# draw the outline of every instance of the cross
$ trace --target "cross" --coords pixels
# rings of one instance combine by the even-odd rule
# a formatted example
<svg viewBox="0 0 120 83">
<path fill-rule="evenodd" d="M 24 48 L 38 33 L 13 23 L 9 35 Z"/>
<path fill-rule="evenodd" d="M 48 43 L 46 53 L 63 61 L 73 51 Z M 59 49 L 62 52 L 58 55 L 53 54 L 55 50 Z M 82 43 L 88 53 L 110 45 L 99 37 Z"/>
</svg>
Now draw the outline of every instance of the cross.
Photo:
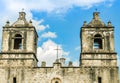
<svg viewBox="0 0 120 83">
<path fill-rule="evenodd" d="M 57 50 L 57 60 L 58 58 L 58 51 L 62 49 L 59 49 L 58 44 L 56 49 L 53 50 Z"/>
<path fill-rule="evenodd" d="M 22 8 L 22 12 L 24 12 L 24 8 Z"/>
</svg>

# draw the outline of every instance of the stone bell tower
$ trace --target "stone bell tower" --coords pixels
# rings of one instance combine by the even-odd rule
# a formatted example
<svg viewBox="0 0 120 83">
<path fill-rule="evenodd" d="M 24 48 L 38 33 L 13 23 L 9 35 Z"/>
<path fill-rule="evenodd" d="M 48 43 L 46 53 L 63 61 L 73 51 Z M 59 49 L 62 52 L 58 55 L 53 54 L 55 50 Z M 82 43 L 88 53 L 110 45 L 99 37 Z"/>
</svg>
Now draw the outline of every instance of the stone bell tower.
<svg viewBox="0 0 120 83">
<path fill-rule="evenodd" d="M 26 15 L 26 13 L 24 12 L 19 12 L 19 16 L 18 20 L 11 25 L 9 21 L 7 21 L 5 26 L 3 27 L 2 40 L 2 49 L 1 56 L 2 54 L 1 58 L 2 57 L 0 61 L 0 66 L 24 66 L 33 67 L 37 65 L 36 50 L 37 52 L 37 42 L 38 36 L 35 28 L 32 24 L 32 21 L 30 21 L 28 22 L 25 17 Z M 13 64 L 15 65 L 12 65 Z"/>
<path fill-rule="evenodd" d="M 81 43 L 81 47 L 80 62 L 80 66 L 83 67 L 87 68 L 91 68 L 91 73 L 92 77 L 91 77 L 93 81 L 92 83 L 96 81 L 99 81 L 96 83 L 119 83 L 118 80 L 118 74 L 117 57 L 117 53 L 115 52 L 114 45 L 114 28 L 109 20 L 107 25 L 99 18 L 99 12 L 94 12 L 93 14 L 93 18 L 88 24 L 85 20 L 83 26 L 82 25 L 80 33 Z"/>
<path fill-rule="evenodd" d="M 80 59 L 81 63 L 81 66 L 117 66 L 117 58 L 116 53 L 114 47 L 114 28 L 111 23 L 110 20 L 107 25 L 103 22 L 101 20 L 99 17 L 99 12 L 94 12 L 93 14 L 93 18 L 90 23 L 87 24 L 86 21 L 84 23 L 81 29 L 81 35 L 80 33 L 81 41 L 81 55 Z"/>
</svg>

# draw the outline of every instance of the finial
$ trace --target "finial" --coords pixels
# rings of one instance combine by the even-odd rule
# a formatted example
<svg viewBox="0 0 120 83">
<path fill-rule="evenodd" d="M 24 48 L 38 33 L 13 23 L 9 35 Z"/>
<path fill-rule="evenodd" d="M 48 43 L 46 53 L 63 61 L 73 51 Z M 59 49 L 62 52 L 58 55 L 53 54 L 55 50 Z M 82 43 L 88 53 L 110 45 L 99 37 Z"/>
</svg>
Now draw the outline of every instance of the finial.
<svg viewBox="0 0 120 83">
<path fill-rule="evenodd" d="M 10 23 L 8 19 L 6 22 L 8 25 Z"/>
<path fill-rule="evenodd" d="M 42 61 L 41 67 L 46 67 L 46 62 L 44 61 Z"/>
<path fill-rule="evenodd" d="M 25 21 L 25 17 L 26 13 L 25 14 L 24 9 L 23 7 L 22 12 L 19 12 L 19 18 L 17 18 L 22 20 L 23 18 Z"/>
<path fill-rule="evenodd" d="M 73 65 L 72 61 L 69 61 L 69 67 L 72 67 Z"/>
<path fill-rule="evenodd" d="M 87 25 L 87 21 L 84 21 L 83 27 L 85 27 Z"/>
<path fill-rule="evenodd" d="M 32 20 L 28 21 L 31 23 L 32 23 Z"/>
<path fill-rule="evenodd" d="M 5 24 L 6 27 L 9 26 L 10 23 L 8 19 L 6 22 L 6 26 Z"/>
<path fill-rule="evenodd" d="M 32 23 L 31 19 L 29 22 L 29 26 L 33 26 Z"/>
<path fill-rule="evenodd" d="M 108 27 L 111 27 L 112 25 L 110 19 L 108 22 Z"/>
<path fill-rule="evenodd" d="M 93 18 L 97 20 L 99 17 L 99 11 L 98 13 L 96 9 L 96 12 L 93 13 Z"/>
<path fill-rule="evenodd" d="M 66 58 L 65 60 L 64 55 L 62 55 L 61 59 L 60 57 L 60 61 L 63 67 L 64 65 L 65 67 L 65 62 Z"/>
</svg>

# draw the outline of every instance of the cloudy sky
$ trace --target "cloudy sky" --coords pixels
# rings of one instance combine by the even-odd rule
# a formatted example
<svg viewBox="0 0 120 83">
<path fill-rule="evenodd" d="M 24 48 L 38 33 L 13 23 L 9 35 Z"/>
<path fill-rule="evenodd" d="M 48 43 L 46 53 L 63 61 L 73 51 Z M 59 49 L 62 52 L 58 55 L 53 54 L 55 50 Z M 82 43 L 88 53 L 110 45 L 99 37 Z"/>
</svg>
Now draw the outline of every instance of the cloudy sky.
<svg viewBox="0 0 120 83">
<path fill-rule="evenodd" d="M 72 60 L 74 65 L 78 65 L 79 64 L 80 46 L 80 38 L 79 36 L 80 32 L 80 28 L 85 20 L 88 22 L 92 19 L 92 15 L 96 8 L 100 13 L 100 18 L 106 23 L 110 20 L 115 28 L 115 47 L 116 51 L 120 57 L 120 0 L 0 0 L 0 41 L 1 42 L 2 38 L 1 40 L 2 25 L 3 27 L 8 19 L 9 20 L 11 24 L 17 20 L 18 16 L 18 12 L 22 11 L 23 8 L 27 15 L 26 17 L 29 22 L 30 18 L 33 22 L 34 26 L 36 26 L 37 31 L 39 36 L 38 47 L 38 51 L 37 56 L 39 60 L 39 66 L 41 62 L 42 61 L 46 61 L 49 66 L 55 61 L 56 57 L 56 50 L 53 50 L 57 48 L 57 44 L 61 50 L 59 52 L 59 58 L 61 57 L 65 57 L 67 62 Z M 0 43 L 0 47 L 1 47 L 1 43 Z"/>
</svg>

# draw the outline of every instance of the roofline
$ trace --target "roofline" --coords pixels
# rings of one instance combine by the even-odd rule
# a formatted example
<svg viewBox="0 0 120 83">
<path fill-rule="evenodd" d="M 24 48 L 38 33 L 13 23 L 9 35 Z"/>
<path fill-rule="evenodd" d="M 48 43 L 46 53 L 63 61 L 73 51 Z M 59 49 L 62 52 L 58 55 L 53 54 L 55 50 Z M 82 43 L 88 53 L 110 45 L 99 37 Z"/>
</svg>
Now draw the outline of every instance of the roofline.
<svg viewBox="0 0 120 83">
<path fill-rule="evenodd" d="M 114 26 L 108 27 L 109 26 L 99 27 L 93 27 L 87 26 L 85 27 L 80 27 L 83 28 L 116 28 Z"/>
<path fill-rule="evenodd" d="M 94 52 L 83 52 L 79 54 L 117 54 L 117 52 L 98 52 L 100 53 Z"/>
</svg>

